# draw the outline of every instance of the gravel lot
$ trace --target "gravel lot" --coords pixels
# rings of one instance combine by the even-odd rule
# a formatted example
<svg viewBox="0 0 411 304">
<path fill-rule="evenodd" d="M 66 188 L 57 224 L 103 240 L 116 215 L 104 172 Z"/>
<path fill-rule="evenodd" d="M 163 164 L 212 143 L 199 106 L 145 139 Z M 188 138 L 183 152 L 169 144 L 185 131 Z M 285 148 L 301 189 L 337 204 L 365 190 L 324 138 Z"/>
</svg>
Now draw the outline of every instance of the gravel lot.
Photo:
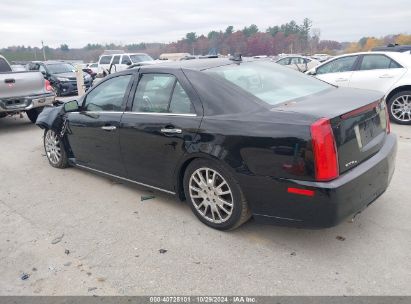
<svg viewBox="0 0 411 304">
<path fill-rule="evenodd" d="M 226 294 L 269 295 L 411 295 L 411 127 L 392 125 L 392 130 L 400 137 L 396 171 L 388 191 L 351 223 L 346 222 L 334 228 L 322 230 L 309 230 L 260 225 L 252 221 L 233 232 L 220 232 L 206 227 L 197 220 L 188 206 L 171 196 L 155 192 L 155 198 L 141 202 L 141 196 L 151 194 L 147 189 L 126 184 L 118 184 L 109 179 L 75 168 L 59 170 L 49 166 L 42 147 L 42 131 L 24 118 L 0 118 L 0 295 L 154 295 L 188 294 L 215 295 Z M 160 254 L 160 249 L 168 250 Z"/>
</svg>

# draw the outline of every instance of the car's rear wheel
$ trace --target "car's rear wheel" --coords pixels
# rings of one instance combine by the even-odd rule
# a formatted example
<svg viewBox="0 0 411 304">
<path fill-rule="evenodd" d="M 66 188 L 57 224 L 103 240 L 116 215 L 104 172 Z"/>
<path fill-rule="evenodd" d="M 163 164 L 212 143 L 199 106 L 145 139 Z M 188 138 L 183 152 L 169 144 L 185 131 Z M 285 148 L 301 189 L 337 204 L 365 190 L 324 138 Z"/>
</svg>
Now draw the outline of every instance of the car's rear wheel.
<svg viewBox="0 0 411 304">
<path fill-rule="evenodd" d="M 193 161 L 186 169 L 184 177 L 184 187 L 185 195 L 194 213 L 202 222 L 211 227 L 221 230 L 228 230 L 236 228 L 245 222 L 251 217 L 251 213 L 245 198 L 241 190 L 239 185 L 231 174 L 224 168 L 218 164 L 208 160 L 199 159 Z"/>
<path fill-rule="evenodd" d="M 411 123 L 411 91 L 402 91 L 392 96 L 388 102 L 388 108 L 391 121 L 395 122 L 399 124 L 403 124 L 410 125 Z"/>
<path fill-rule="evenodd" d="M 68 160 L 67 153 L 61 138 L 54 130 L 49 129 L 45 131 L 44 138 L 44 146 L 47 158 L 51 166 L 58 168 L 66 168 L 68 165 Z"/>
</svg>

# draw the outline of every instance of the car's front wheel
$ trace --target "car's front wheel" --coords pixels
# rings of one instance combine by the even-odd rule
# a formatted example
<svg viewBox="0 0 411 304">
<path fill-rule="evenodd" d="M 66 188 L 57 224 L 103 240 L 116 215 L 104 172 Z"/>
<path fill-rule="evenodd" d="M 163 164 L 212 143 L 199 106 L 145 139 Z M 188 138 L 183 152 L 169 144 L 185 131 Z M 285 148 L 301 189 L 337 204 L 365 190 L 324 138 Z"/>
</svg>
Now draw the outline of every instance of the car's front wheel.
<svg viewBox="0 0 411 304">
<path fill-rule="evenodd" d="M 399 124 L 404 124 L 408 125 L 411 124 L 411 91 L 402 91 L 392 96 L 388 102 L 388 108 L 391 121 L 395 122 Z"/>
<path fill-rule="evenodd" d="M 47 158 L 51 166 L 58 168 L 66 168 L 68 165 L 68 160 L 67 153 L 61 138 L 54 130 L 49 129 L 44 132 L 44 146 Z"/>
<path fill-rule="evenodd" d="M 184 181 L 184 189 L 185 195 L 194 213 L 202 222 L 211 227 L 221 230 L 228 230 L 237 228 L 251 217 L 251 213 L 245 198 L 238 184 L 230 172 L 218 164 L 209 160 L 199 159 L 189 164 L 185 172 Z"/>
</svg>

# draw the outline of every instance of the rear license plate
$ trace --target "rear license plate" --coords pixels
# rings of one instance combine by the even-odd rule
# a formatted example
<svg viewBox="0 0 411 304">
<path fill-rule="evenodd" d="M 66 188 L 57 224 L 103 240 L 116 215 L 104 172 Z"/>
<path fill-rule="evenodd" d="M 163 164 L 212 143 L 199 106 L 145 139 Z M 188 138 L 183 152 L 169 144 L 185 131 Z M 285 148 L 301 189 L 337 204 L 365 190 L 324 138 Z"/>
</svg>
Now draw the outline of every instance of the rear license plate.
<svg viewBox="0 0 411 304">
<path fill-rule="evenodd" d="M 377 115 L 370 119 L 369 119 L 358 125 L 359 133 L 361 139 L 362 147 L 366 146 L 374 138 L 382 132 L 379 115 Z"/>
</svg>

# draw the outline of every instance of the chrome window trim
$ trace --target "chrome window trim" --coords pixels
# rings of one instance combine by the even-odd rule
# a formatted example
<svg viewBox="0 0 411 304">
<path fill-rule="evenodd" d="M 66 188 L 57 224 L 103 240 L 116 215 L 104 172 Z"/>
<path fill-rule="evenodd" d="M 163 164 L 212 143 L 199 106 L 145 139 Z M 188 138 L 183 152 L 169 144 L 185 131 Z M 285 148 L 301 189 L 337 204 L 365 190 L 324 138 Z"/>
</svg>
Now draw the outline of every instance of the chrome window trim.
<svg viewBox="0 0 411 304">
<path fill-rule="evenodd" d="M 126 111 L 122 112 L 116 111 L 86 111 L 78 112 L 80 111 L 77 111 L 68 113 L 81 113 L 100 114 L 124 114 L 143 115 L 163 116 L 176 116 L 191 117 L 195 117 L 198 115 L 196 114 L 191 114 L 193 113 L 187 114 L 173 113 L 169 113 L 149 112 L 132 112 Z"/>
<path fill-rule="evenodd" d="M 83 165 L 75 164 L 75 166 L 76 166 L 93 171 L 100 173 L 117 178 L 133 183 L 150 188 L 157 190 L 174 195 L 177 193 L 170 191 L 160 188 L 146 184 L 132 180 L 119 176 L 102 171 L 88 167 Z"/>
</svg>

